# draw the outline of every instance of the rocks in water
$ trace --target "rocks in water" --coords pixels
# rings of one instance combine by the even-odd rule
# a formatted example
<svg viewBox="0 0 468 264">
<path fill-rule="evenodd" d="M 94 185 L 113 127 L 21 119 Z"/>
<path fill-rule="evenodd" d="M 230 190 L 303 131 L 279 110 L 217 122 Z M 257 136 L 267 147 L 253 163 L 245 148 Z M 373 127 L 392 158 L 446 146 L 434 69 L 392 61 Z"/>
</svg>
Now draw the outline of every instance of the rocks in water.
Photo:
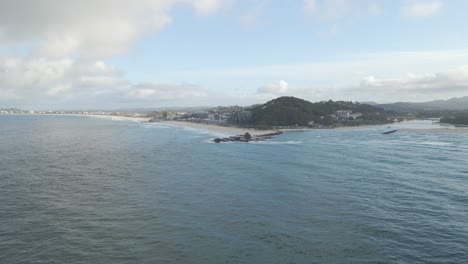
<svg viewBox="0 0 468 264">
<path fill-rule="evenodd" d="M 282 131 L 276 131 L 276 132 L 264 134 L 262 135 L 252 136 L 251 134 L 247 132 L 243 135 L 232 136 L 227 138 L 216 138 L 212 140 L 216 143 L 229 142 L 243 142 L 258 141 L 262 141 L 267 139 L 271 139 L 274 136 L 279 135 L 283 133 Z"/>
<path fill-rule="evenodd" d="M 158 118 L 155 117 L 151 119 L 150 118 L 149 122 L 160 122 L 162 121 Z"/>
<path fill-rule="evenodd" d="M 391 134 L 396 132 L 399 130 L 390 130 L 392 131 L 388 131 L 381 134 L 383 134 L 388 135 L 386 134 Z"/>
</svg>

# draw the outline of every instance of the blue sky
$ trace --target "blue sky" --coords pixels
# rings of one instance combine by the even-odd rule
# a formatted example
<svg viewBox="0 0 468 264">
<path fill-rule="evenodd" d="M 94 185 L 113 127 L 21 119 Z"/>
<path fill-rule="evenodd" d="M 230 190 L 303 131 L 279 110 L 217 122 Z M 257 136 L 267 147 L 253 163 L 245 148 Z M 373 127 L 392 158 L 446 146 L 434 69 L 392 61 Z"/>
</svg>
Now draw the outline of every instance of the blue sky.
<svg viewBox="0 0 468 264">
<path fill-rule="evenodd" d="M 313 101 L 330 99 L 386 102 L 397 101 L 420 101 L 468 95 L 468 33 L 466 29 L 468 2 L 460 0 L 308 0 L 304 1 L 280 0 L 204 0 L 116 1 L 104 0 L 75 2 L 71 1 L 45 0 L 40 7 L 23 0 L 0 2 L 0 106 L 13 106 L 33 108 L 105 108 L 150 107 L 184 105 L 253 104 L 284 95 L 298 96 Z"/>
</svg>

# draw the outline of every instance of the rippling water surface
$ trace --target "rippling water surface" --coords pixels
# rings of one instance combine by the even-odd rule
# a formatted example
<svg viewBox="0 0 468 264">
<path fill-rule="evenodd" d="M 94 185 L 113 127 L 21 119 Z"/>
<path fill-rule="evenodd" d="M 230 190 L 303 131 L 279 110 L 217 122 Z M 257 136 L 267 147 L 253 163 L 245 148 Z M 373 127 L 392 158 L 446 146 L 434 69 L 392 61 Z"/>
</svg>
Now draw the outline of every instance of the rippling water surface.
<svg viewBox="0 0 468 264">
<path fill-rule="evenodd" d="M 287 133 L 267 142 L 252 144 L 210 144 L 209 139 L 217 136 L 208 132 L 164 125 L 66 116 L 0 116 L 0 263 L 468 263 L 468 133 L 399 132 L 389 135 L 380 135 L 387 127 L 360 130 L 319 130 Z M 407 127 L 432 126 L 428 124 L 402 124 Z"/>
</svg>

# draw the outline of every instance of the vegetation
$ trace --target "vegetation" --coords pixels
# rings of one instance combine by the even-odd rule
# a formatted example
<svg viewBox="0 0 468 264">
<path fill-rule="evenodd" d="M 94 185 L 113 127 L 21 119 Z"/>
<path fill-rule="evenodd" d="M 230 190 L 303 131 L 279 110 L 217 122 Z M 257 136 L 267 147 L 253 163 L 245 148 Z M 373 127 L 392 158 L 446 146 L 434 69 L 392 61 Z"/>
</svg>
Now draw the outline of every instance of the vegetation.
<svg viewBox="0 0 468 264">
<path fill-rule="evenodd" d="M 394 113 L 378 107 L 364 104 L 342 101 L 326 101 L 314 103 L 301 99 L 293 97 L 281 97 L 270 101 L 262 105 L 258 105 L 245 109 L 251 111 L 252 115 L 249 125 L 257 127 L 286 126 L 309 126 L 313 124 L 315 126 L 328 126 L 351 125 L 374 124 L 387 123 L 394 119 Z M 355 114 L 359 113 L 362 115 L 352 115 L 348 118 L 340 118 L 335 115 L 336 111 L 351 111 Z"/>
<path fill-rule="evenodd" d="M 208 118 L 208 113 L 200 113 L 196 112 L 198 113 L 192 113 L 183 115 L 182 118 L 184 119 L 195 118 L 200 119 L 204 119 Z"/>
<path fill-rule="evenodd" d="M 457 125 L 468 125 L 468 112 L 460 112 L 455 114 L 451 116 L 446 116 L 442 118 L 441 118 L 440 122 L 443 123 L 445 123 Z"/>
<path fill-rule="evenodd" d="M 463 111 L 468 110 L 468 95 L 467 97 L 453 98 L 446 100 L 437 100 L 426 102 L 418 102 L 414 103 L 408 102 L 401 102 L 389 104 L 383 104 L 377 105 L 387 110 L 392 110 L 398 112 L 407 112 L 411 113 L 418 112 L 443 111 Z"/>
</svg>

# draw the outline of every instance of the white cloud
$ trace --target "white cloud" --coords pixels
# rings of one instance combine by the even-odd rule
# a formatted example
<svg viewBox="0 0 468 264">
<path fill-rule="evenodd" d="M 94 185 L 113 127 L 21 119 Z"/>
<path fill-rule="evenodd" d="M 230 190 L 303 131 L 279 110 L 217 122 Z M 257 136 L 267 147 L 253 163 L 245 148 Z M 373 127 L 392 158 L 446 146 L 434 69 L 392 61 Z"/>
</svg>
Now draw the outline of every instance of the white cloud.
<svg viewBox="0 0 468 264">
<path fill-rule="evenodd" d="M 264 85 L 255 90 L 243 90 L 236 94 L 229 93 L 217 94 L 198 85 L 187 83 L 165 83 L 153 82 L 134 84 L 124 79 L 120 71 L 101 61 L 87 63 L 81 62 L 74 62 L 69 59 L 46 60 L 42 59 L 24 60 L 16 58 L 0 60 L 0 102 L 8 102 L 18 106 L 24 106 L 37 108 L 41 106 L 76 108 L 82 109 L 86 107 L 99 105 L 100 108 L 135 106 L 188 105 L 200 105 L 258 103 L 277 96 L 290 95 L 301 97 L 313 101 L 333 99 L 369 101 L 420 101 L 468 95 L 468 65 L 454 68 L 448 71 L 426 71 L 412 71 L 405 68 L 395 72 L 390 72 L 385 69 L 378 70 L 379 65 L 372 62 L 348 64 L 335 63 L 328 65 L 323 64 L 307 69 L 303 66 L 268 68 L 263 70 L 255 69 L 247 69 L 246 73 L 252 74 L 256 77 L 270 78 L 266 74 L 278 74 L 282 71 L 285 76 L 296 76 L 293 88 L 284 80 Z M 387 67 L 394 68 L 398 65 L 408 63 L 413 69 L 418 69 L 421 64 L 414 64 L 410 61 L 390 60 L 398 56 L 394 54 L 379 55 L 375 60 L 388 62 Z M 450 58 L 447 53 L 431 54 L 416 54 L 406 53 L 401 57 L 409 58 L 413 57 L 418 58 L 423 57 L 436 64 L 440 62 L 439 58 Z M 344 79 L 339 83 L 321 83 L 317 76 L 327 79 L 334 77 Z M 467 55 L 462 53 L 454 53 L 464 61 Z M 296 77 L 313 76 L 302 82 Z M 288 70 L 300 75 L 291 75 Z M 418 63 L 427 64 L 426 60 Z M 362 54 L 359 58 L 367 58 Z"/>
<path fill-rule="evenodd" d="M 451 70 L 442 72 L 421 74 L 408 73 L 393 77 L 380 77 L 373 75 L 363 77 L 360 83 L 345 85 L 338 87 L 311 86 L 290 90 L 290 94 L 316 101 L 332 98 L 336 100 L 348 100 L 369 101 L 386 102 L 409 101 L 427 101 L 437 99 L 446 99 L 456 97 L 466 96 L 468 91 L 468 66 L 464 66 Z"/>
<path fill-rule="evenodd" d="M 408 17 L 424 17 L 431 16 L 436 14 L 442 9 L 443 5 L 442 1 L 438 0 L 408 0 L 403 7 L 402 10 L 403 15 L 407 16 Z"/>
<path fill-rule="evenodd" d="M 393 92 L 400 92 L 402 91 L 416 93 L 429 93 L 434 94 L 459 92 L 461 90 L 468 91 L 468 66 L 463 66 L 456 69 L 445 72 L 443 72 L 432 74 L 425 74 L 421 75 L 409 73 L 404 76 L 396 78 L 379 78 L 372 76 L 365 77 L 362 81 L 360 86 L 364 88 L 375 88 L 391 90 Z"/>
<path fill-rule="evenodd" d="M 71 88 L 72 87 L 68 84 L 60 84 L 62 85 L 58 85 L 52 88 L 47 91 L 47 95 L 51 96 L 55 96 L 59 94 L 64 93 L 70 90 Z"/>
<path fill-rule="evenodd" d="M 464 81 L 465 67 L 459 67 L 468 61 L 468 50 L 454 50 L 452 51 L 396 52 L 380 53 L 339 54 L 335 57 L 329 57 L 325 60 L 314 63 L 294 64 L 262 65 L 251 67 L 219 69 L 204 69 L 188 72 L 179 73 L 189 78 L 193 76 L 200 78 L 213 78 L 243 81 L 232 85 L 242 86 L 245 81 L 256 82 L 270 79 L 280 76 L 288 80 L 293 80 L 284 94 L 277 93 L 273 94 L 267 91 L 278 92 L 279 83 L 268 84 L 259 88 L 251 87 L 250 94 L 254 93 L 258 96 L 263 95 L 292 95 L 312 100 L 322 100 L 335 99 L 369 101 L 396 101 L 400 100 L 417 101 L 468 95 L 468 87 L 464 89 L 461 81 L 454 82 L 460 77 Z M 434 75 L 436 73 L 438 84 L 431 88 L 435 92 L 429 92 L 430 89 L 416 89 L 416 82 L 408 84 L 411 76 L 420 78 Z M 370 86 L 372 78 L 368 79 L 369 85 L 362 85 L 364 76 L 374 76 L 375 86 Z M 440 81 L 443 76 L 450 76 L 452 85 L 443 85 Z M 390 85 L 390 80 L 406 79 L 405 83 L 394 82 L 395 86 Z M 378 85 L 384 80 L 388 80 L 382 86 L 381 90 Z M 401 91 L 400 87 L 407 87 Z M 418 87 L 423 87 L 420 82 Z M 414 74 L 406 74 L 410 71 Z M 450 71 L 446 69 L 457 69 Z"/>
<path fill-rule="evenodd" d="M 454 97 L 466 96 L 468 91 L 468 66 L 463 66 L 452 70 L 442 72 L 421 74 L 408 73 L 395 77 L 379 77 L 371 75 L 365 77 L 359 82 L 354 84 L 350 83 L 340 86 L 306 85 L 289 89 L 287 95 L 295 96 L 312 101 L 332 100 L 348 100 L 365 102 L 370 101 L 385 102 L 412 101 L 416 102 L 427 101 L 437 99 L 448 99 Z"/>
<path fill-rule="evenodd" d="M 56 82 L 61 80 L 73 65 L 73 61 L 70 59 L 63 59 L 50 61 L 42 58 L 28 61 L 24 61 L 18 58 L 9 58 L 0 62 L 0 84 L 5 87 L 18 88 L 26 88 L 35 86 L 40 87 L 44 87 L 51 83 Z"/>
<path fill-rule="evenodd" d="M 174 84 L 152 83 L 143 83 L 131 87 L 131 88 L 126 94 L 129 99 L 148 100 L 157 100 L 161 101 L 166 100 L 188 99 L 192 99 L 195 97 L 204 97 L 208 96 L 208 92 L 205 90 L 195 85 L 189 84 Z"/>
<path fill-rule="evenodd" d="M 0 102 L 18 105 L 51 105 L 68 102 L 85 103 L 101 96 L 107 96 L 104 101 L 110 101 L 114 103 L 128 99 L 129 91 L 134 91 L 135 98 L 145 97 L 145 90 L 138 92 L 134 85 L 124 79 L 121 71 L 107 64 L 103 60 L 126 53 L 137 40 L 145 35 L 160 31 L 172 22 L 171 11 L 178 6 L 192 7 L 198 15 L 212 15 L 231 1 L 217 0 L 97 0 L 44 0 L 40 1 L 18 0 L 0 0 L 0 45 L 4 45 L 6 57 L 0 57 Z M 188 95 L 199 95 L 189 88 L 185 92 L 175 86 L 173 90 L 162 90 L 164 86 L 153 85 L 149 91 L 161 98 L 171 98 L 170 93 Z"/>
<path fill-rule="evenodd" d="M 278 94 L 284 94 L 288 92 L 288 84 L 286 81 L 282 80 L 278 81 L 280 82 L 268 84 L 262 86 L 258 88 L 257 92 L 259 93 Z"/>
<path fill-rule="evenodd" d="M 20 58 L 9 58 L 0 61 L 0 103 L 12 103 L 16 106 L 23 106 L 36 108 L 45 106 L 70 108 L 75 107 L 82 109 L 90 104 L 93 108 L 93 102 L 99 102 L 99 108 L 126 106 L 130 104 L 136 105 L 157 106 L 163 104 L 187 104 L 187 100 L 194 104 L 200 103 L 215 102 L 214 94 L 203 88 L 193 84 L 181 83 L 160 83 L 154 82 L 134 84 L 124 79 L 121 71 L 101 61 L 89 62 L 75 62 L 70 59 L 64 59 L 48 60 L 43 58 L 39 59 L 24 60 Z"/>
<path fill-rule="evenodd" d="M 218 10 L 223 6 L 223 0 L 194 0 L 193 2 L 193 6 L 194 6 L 198 14 L 203 15 L 209 15 L 214 13 Z M 225 4 L 229 1 L 224 0 L 224 4 Z"/>
<path fill-rule="evenodd" d="M 218 0 L 135 0 L 131 1 L 123 0 L 82 0 L 78 1 L 60 0 L 43 0 L 39 1 L 19 0 L 1 0 L 0 5 L 0 42 L 19 44 L 32 43 L 37 42 L 35 54 L 38 56 L 55 57 L 53 58 L 79 55 L 86 58 L 101 59 L 119 55 L 126 52 L 137 39 L 147 34 L 160 31 L 172 22 L 170 11 L 179 4 L 184 4 L 192 6 L 198 14 L 207 15 L 215 13 L 225 2 Z"/>
<path fill-rule="evenodd" d="M 124 53 L 136 39 L 146 33 L 160 30 L 170 23 L 171 19 L 168 13 L 176 2 L 172 0 L 149 1 L 143 0 L 128 1 L 120 0 L 90 0 L 74 1 L 52 0 L 35 1 L 21 0 L 5 0 L 0 3 L 0 30 L 3 34 L 3 39 L 11 42 L 22 43 L 38 40 L 43 40 L 37 52 L 42 56 L 53 57 L 60 57 L 78 54 L 86 57 L 99 58 L 105 58 Z"/>
</svg>

